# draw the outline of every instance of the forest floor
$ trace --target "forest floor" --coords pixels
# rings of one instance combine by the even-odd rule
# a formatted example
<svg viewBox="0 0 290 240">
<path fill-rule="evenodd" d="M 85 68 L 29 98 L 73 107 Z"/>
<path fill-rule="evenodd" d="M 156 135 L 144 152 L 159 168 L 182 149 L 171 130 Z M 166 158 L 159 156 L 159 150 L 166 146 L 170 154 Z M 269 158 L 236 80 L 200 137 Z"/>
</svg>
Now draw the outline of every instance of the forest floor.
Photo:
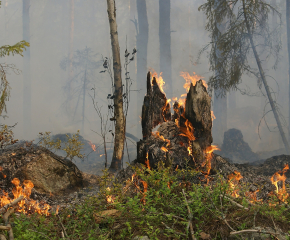
<svg viewBox="0 0 290 240">
<path fill-rule="evenodd" d="M 125 182 L 116 181 L 115 177 L 104 170 L 103 176 L 99 178 L 98 187 L 98 194 L 86 198 L 84 202 L 61 210 L 58 214 L 52 213 L 48 216 L 36 214 L 27 215 L 20 213 L 15 213 L 10 216 L 15 240 L 61 239 L 72 240 L 121 239 L 141 239 L 136 236 L 149 236 L 143 239 L 270 239 L 289 239 L 290 229 L 290 207 L 288 203 L 288 194 L 289 186 L 285 185 L 287 190 L 282 197 L 278 194 L 274 194 L 266 201 L 258 200 L 248 194 L 249 190 L 246 185 L 240 184 L 235 186 L 218 173 L 215 174 L 215 182 L 205 177 L 201 178 L 201 173 L 191 169 L 177 170 L 173 172 L 171 168 L 166 168 L 161 164 L 157 170 L 151 170 L 144 167 L 133 166 L 135 174 Z M 193 183 L 189 180 L 198 177 L 202 180 L 198 183 Z"/>
</svg>

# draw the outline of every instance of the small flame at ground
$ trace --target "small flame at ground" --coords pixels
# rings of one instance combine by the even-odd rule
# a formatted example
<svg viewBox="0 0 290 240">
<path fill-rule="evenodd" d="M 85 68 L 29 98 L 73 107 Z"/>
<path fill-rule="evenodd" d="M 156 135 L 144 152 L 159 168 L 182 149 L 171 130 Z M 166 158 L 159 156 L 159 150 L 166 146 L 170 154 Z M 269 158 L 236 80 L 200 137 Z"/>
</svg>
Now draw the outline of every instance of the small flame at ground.
<svg viewBox="0 0 290 240">
<path fill-rule="evenodd" d="M 168 149 L 163 146 L 161 148 L 162 151 L 167 152 L 168 152 Z"/>
<path fill-rule="evenodd" d="M 286 190 L 285 183 L 286 178 L 285 174 L 289 168 L 289 166 L 287 163 L 282 171 L 280 171 L 276 172 L 271 178 L 271 181 L 274 186 L 275 184 L 276 189 L 276 193 L 281 201 L 285 202 L 289 195 Z M 282 181 L 282 189 L 279 189 L 278 184 L 279 181 Z"/>
<path fill-rule="evenodd" d="M 236 198 L 239 197 L 238 191 L 240 190 L 237 187 L 240 180 L 241 179 L 243 178 L 240 172 L 239 172 L 235 170 L 233 174 L 232 172 L 228 177 L 228 181 L 233 191 L 231 195 Z"/>
<path fill-rule="evenodd" d="M 36 212 L 40 214 L 43 214 L 47 216 L 49 215 L 48 211 L 51 207 L 48 204 L 44 204 L 44 207 L 40 208 L 38 201 L 37 201 L 30 199 L 31 192 L 34 185 L 30 180 L 26 180 L 23 182 L 24 188 L 20 185 L 20 181 L 18 178 L 14 178 L 11 182 L 16 186 L 12 189 L 12 192 L 14 197 L 12 200 L 4 190 L 3 192 L 3 196 L 0 197 L 0 207 L 2 207 L 10 203 L 14 200 L 21 196 L 24 196 L 23 200 L 21 200 L 18 204 L 19 208 L 15 211 L 22 212 L 28 214 L 32 212 Z M 58 206 L 56 214 L 58 213 L 59 206 Z"/>
</svg>

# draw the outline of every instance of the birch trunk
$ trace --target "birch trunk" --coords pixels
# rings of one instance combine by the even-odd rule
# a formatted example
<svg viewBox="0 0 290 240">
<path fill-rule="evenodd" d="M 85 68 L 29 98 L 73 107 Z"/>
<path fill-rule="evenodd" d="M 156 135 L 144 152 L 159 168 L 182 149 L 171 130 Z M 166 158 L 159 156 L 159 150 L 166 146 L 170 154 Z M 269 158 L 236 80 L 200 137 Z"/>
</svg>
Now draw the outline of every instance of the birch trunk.
<svg viewBox="0 0 290 240">
<path fill-rule="evenodd" d="M 116 9 L 114 0 L 107 0 L 108 16 L 109 17 L 110 31 L 112 49 L 113 59 L 114 84 L 115 89 L 114 94 L 114 117 L 116 120 L 115 126 L 114 145 L 114 150 L 111 164 L 109 170 L 111 172 L 115 172 L 121 169 L 121 165 L 123 156 L 124 145 L 125 135 L 125 120 L 123 110 L 122 84 L 121 72 L 121 68 L 120 51 L 118 37 L 116 17 Z"/>
</svg>

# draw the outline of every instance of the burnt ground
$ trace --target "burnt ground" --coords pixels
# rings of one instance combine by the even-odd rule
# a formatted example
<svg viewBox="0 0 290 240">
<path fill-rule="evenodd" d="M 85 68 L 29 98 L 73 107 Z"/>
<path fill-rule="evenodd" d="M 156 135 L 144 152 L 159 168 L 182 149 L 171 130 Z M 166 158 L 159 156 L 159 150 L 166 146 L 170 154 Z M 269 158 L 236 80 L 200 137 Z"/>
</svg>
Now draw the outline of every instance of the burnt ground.
<svg viewBox="0 0 290 240">
<path fill-rule="evenodd" d="M 212 162 L 216 170 L 211 171 L 209 178 L 209 182 L 215 182 L 220 175 L 225 179 L 227 179 L 229 174 L 233 173 L 235 170 L 240 172 L 243 177 L 240 181 L 241 184 L 247 184 L 251 191 L 260 190 L 257 194 L 258 199 L 268 200 L 269 196 L 269 193 L 275 191 L 275 186 L 271 183 L 270 179 L 273 174 L 283 169 L 286 164 L 290 164 L 290 155 L 284 155 L 274 156 L 265 160 L 261 163 L 257 162 L 253 165 L 247 163 L 245 164 L 231 163 L 231 161 L 216 154 L 215 153 Z M 47 203 L 52 206 L 53 212 L 58 204 L 60 206 L 60 210 L 67 207 L 75 204 L 79 205 L 84 201 L 87 196 L 93 196 L 98 194 L 99 188 L 100 176 L 93 174 L 82 172 L 84 183 L 84 187 L 64 195 L 55 196 L 51 196 L 48 194 L 42 194 L 33 189 L 32 190 L 31 198 L 40 202 Z M 120 183 L 132 177 L 134 172 L 130 166 L 114 175 L 119 183 Z M 188 180 L 193 183 L 206 183 L 207 180 L 204 175 L 201 173 Z M 290 170 L 286 174 L 287 179 L 286 181 L 286 185 L 290 185 Z M 11 188 L 6 189 L 2 186 L 1 190 L 5 190 L 7 192 L 11 192 Z M 10 149 L 17 153 L 17 145 Z M 133 161 L 132 165 L 136 165 L 137 163 Z M 26 151 L 22 147 L 21 151 Z M 181 183 L 183 179 L 179 179 Z"/>
</svg>

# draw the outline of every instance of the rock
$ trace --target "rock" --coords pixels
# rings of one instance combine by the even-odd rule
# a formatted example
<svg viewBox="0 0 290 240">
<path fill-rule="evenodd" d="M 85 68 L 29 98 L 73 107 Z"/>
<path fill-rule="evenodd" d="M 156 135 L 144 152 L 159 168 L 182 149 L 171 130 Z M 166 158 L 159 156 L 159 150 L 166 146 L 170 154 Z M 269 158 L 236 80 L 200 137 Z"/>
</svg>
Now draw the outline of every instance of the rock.
<svg viewBox="0 0 290 240">
<path fill-rule="evenodd" d="M 230 159 L 234 162 L 240 163 L 253 162 L 259 160 L 258 155 L 253 152 L 252 151 L 249 145 L 244 141 L 242 133 L 240 130 L 234 128 L 227 130 L 224 134 L 224 139 L 223 144 L 221 148 L 221 152 L 217 153 L 222 156 Z"/>
<path fill-rule="evenodd" d="M 14 178 L 18 178 L 21 184 L 25 180 L 29 180 L 33 182 L 34 188 L 38 193 L 60 195 L 72 192 L 82 187 L 84 183 L 82 174 L 75 164 L 69 160 L 56 155 L 47 149 L 33 144 L 28 147 L 25 143 L 23 144 L 19 144 L 15 147 L 4 150 L 0 156 L 0 164 L 3 169 L 0 178 L 1 185 L 4 190 L 10 189 L 15 186 L 10 182 Z"/>
</svg>

